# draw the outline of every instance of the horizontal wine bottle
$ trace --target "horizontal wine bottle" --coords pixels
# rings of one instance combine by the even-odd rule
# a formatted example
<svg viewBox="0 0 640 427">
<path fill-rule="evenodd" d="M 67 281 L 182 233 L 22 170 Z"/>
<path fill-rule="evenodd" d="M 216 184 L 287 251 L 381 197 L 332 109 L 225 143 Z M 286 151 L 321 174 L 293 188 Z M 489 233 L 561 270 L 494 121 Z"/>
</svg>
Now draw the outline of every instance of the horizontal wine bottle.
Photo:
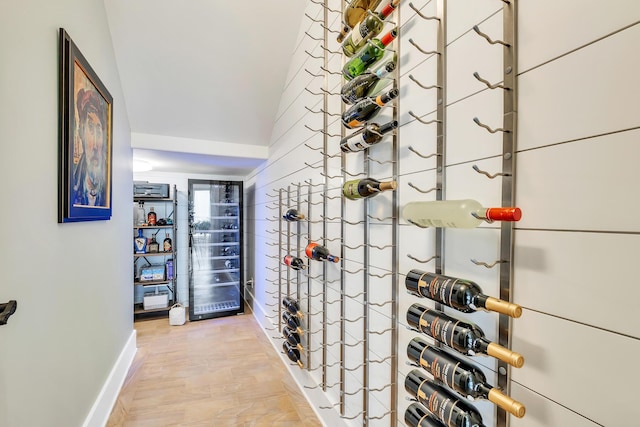
<svg viewBox="0 0 640 427">
<path fill-rule="evenodd" d="M 293 347 L 297 348 L 300 352 L 304 352 L 304 348 L 301 343 L 301 339 L 299 334 L 290 328 L 285 324 L 282 331 L 283 336 Z"/>
<path fill-rule="evenodd" d="M 299 303 L 295 299 L 288 297 L 284 297 L 282 300 L 282 305 L 288 312 L 297 317 L 302 318 L 304 317 L 304 315 L 300 309 Z"/>
<path fill-rule="evenodd" d="M 293 222 L 294 221 L 298 221 L 305 218 L 305 215 L 301 213 L 296 209 L 289 209 L 283 214 L 283 218 L 287 221 Z"/>
<path fill-rule="evenodd" d="M 387 77 L 396 67 L 396 60 L 391 60 L 374 72 L 367 72 L 363 73 L 344 84 L 341 90 L 341 97 L 343 101 L 348 104 L 354 104 L 364 97 L 373 95 L 372 90 L 380 80 Z"/>
<path fill-rule="evenodd" d="M 407 290 L 465 313 L 476 312 L 479 308 L 504 314 L 514 318 L 520 317 L 522 313 L 521 306 L 483 294 L 480 286 L 471 281 L 423 271 L 418 269 L 412 269 L 407 274 L 405 280 L 405 286 Z"/>
<path fill-rule="evenodd" d="M 304 366 L 301 360 L 301 354 L 299 350 L 295 347 L 291 345 L 288 341 L 283 341 L 283 350 L 289 359 L 293 362 L 297 364 L 301 368 L 305 367 Z"/>
<path fill-rule="evenodd" d="M 345 56 L 351 57 L 363 47 L 368 40 L 378 35 L 382 30 L 384 26 L 384 20 L 393 13 L 400 0 L 394 0 L 390 2 L 377 13 L 371 12 L 367 12 L 363 19 L 355 25 L 350 33 L 346 38 L 342 44 L 342 49 Z"/>
<path fill-rule="evenodd" d="M 477 367 L 434 346 L 430 345 L 421 338 L 413 338 L 407 346 L 407 355 L 409 359 L 424 368 L 432 375 L 462 396 L 466 398 L 489 400 L 506 411 L 520 418 L 524 416 L 526 410 L 523 404 L 513 399 L 487 383 L 484 373 Z"/>
<path fill-rule="evenodd" d="M 306 266 L 301 258 L 290 255 L 286 255 L 283 259 L 284 264 L 290 267 L 295 270 L 301 270 L 306 269 Z"/>
<path fill-rule="evenodd" d="M 379 95 L 374 98 L 366 97 L 359 101 L 344 112 L 342 114 L 341 119 L 344 126 L 351 129 L 363 126 L 380 112 L 383 107 L 397 97 L 400 92 L 394 88 L 385 93 Z"/>
<path fill-rule="evenodd" d="M 486 427 L 483 423 L 482 416 L 476 408 L 465 401 L 457 397 L 453 392 L 431 380 L 420 370 L 414 368 L 405 378 L 405 390 L 422 404 L 440 421 L 448 427 Z"/>
<path fill-rule="evenodd" d="M 412 304 L 407 311 L 406 317 L 408 324 L 425 334 L 445 344 L 458 352 L 466 355 L 485 354 L 496 358 L 515 367 L 519 368 L 524 365 L 524 357 L 519 354 L 486 339 L 483 330 L 477 325 L 459 320 L 441 311 L 425 307 L 418 304 Z"/>
<path fill-rule="evenodd" d="M 315 242 L 310 242 L 305 249 L 305 253 L 308 258 L 315 260 L 322 261 L 326 260 L 327 261 L 336 263 L 339 262 L 340 258 L 336 256 L 330 254 L 329 250 L 326 247 L 322 246 Z"/>
<path fill-rule="evenodd" d="M 404 418 L 406 425 L 410 427 L 443 427 L 444 425 L 440 421 L 436 419 L 434 415 L 430 413 L 421 405 L 417 403 L 413 403 L 406 409 Z"/>
<path fill-rule="evenodd" d="M 346 198 L 353 200 L 362 198 L 373 197 L 383 191 L 396 189 L 397 185 L 396 181 L 382 182 L 372 178 L 363 178 L 363 179 L 347 181 L 343 186 L 343 193 Z"/>
<path fill-rule="evenodd" d="M 408 221 L 423 227 L 473 228 L 478 226 L 483 222 L 483 218 L 489 222 L 498 221 L 520 221 L 522 214 L 520 208 L 514 207 L 502 207 L 490 208 L 482 207 L 480 203 L 474 200 L 468 199 L 462 200 L 442 200 L 436 201 L 414 202 L 407 203 L 403 209 L 403 218 Z"/>
<path fill-rule="evenodd" d="M 392 121 L 383 125 L 379 125 L 375 123 L 369 123 L 355 132 L 341 140 L 340 146 L 341 152 L 356 152 L 364 150 L 382 141 L 385 134 L 398 127 L 398 121 Z"/>
<path fill-rule="evenodd" d="M 300 321 L 298 318 L 287 311 L 282 312 L 282 319 L 285 324 L 290 328 L 296 332 L 301 335 L 304 335 L 304 331 L 302 330 Z"/>
<path fill-rule="evenodd" d="M 398 31 L 396 27 L 380 38 L 374 38 L 368 41 L 362 49 L 343 66 L 342 73 L 346 80 L 350 80 L 363 73 L 368 68 L 383 57 L 386 47 L 397 37 Z"/>
<path fill-rule="evenodd" d="M 348 3 L 344 10 L 343 17 L 343 23 L 351 29 L 364 19 L 366 15 L 368 10 L 374 10 L 381 0 L 353 0 Z M 339 37 L 338 35 L 338 42 L 342 41 Z"/>
</svg>

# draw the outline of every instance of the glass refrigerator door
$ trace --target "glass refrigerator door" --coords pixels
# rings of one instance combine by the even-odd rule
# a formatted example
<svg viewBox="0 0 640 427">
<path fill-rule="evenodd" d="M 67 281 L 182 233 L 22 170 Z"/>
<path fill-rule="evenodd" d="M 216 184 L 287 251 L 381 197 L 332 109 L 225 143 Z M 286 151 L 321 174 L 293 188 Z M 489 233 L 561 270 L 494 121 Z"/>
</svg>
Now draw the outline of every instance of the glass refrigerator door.
<svg viewBox="0 0 640 427">
<path fill-rule="evenodd" d="M 189 315 L 190 320 L 198 320 L 235 314 L 243 312 L 244 308 L 242 297 L 243 293 L 242 252 L 242 182 L 230 181 L 189 180 L 189 238 L 190 252 L 189 275 L 190 296 Z"/>
</svg>

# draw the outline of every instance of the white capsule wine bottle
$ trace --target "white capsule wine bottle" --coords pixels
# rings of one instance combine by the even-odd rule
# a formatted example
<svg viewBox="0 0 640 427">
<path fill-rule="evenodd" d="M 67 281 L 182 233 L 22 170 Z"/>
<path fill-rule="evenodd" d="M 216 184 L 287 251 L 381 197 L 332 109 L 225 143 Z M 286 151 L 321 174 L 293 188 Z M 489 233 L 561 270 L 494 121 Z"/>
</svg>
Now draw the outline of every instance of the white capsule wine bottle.
<svg viewBox="0 0 640 427">
<path fill-rule="evenodd" d="M 365 72 L 344 84 L 341 90 L 341 97 L 343 101 L 348 104 L 353 104 L 365 97 L 374 95 L 372 90 L 380 80 L 387 77 L 396 68 L 396 61 L 392 59 L 386 63 L 383 67 L 378 68 L 375 72 Z"/>
<path fill-rule="evenodd" d="M 438 310 L 425 307 L 414 303 L 408 308 L 406 317 L 408 324 L 423 333 L 441 342 L 462 354 L 471 356 L 479 353 L 494 357 L 517 368 L 524 366 L 524 360 L 523 356 L 485 338 L 485 335 L 481 328 L 474 324 L 463 321 Z"/>
<path fill-rule="evenodd" d="M 396 181 L 382 182 L 372 178 L 365 178 L 348 181 L 343 185 L 343 193 L 346 198 L 353 200 L 375 196 L 381 192 L 388 190 L 394 190 L 398 187 Z"/>
<path fill-rule="evenodd" d="M 501 313 L 514 318 L 520 317 L 522 313 L 521 306 L 483 294 L 481 287 L 474 282 L 466 280 L 427 272 L 417 269 L 412 269 L 406 274 L 405 281 L 406 289 L 414 293 L 466 313 L 474 312 L 480 309 Z"/>
<path fill-rule="evenodd" d="M 488 222 L 499 221 L 520 221 L 522 214 L 520 208 L 514 207 L 503 207 L 487 208 L 482 206 L 479 202 L 469 199 L 462 200 L 447 200 L 416 202 L 407 203 L 403 209 L 402 215 L 405 220 L 423 227 L 441 227 L 464 228 L 473 228 L 479 226 L 485 218 Z"/>
<path fill-rule="evenodd" d="M 351 57 L 363 47 L 368 40 L 378 35 L 383 29 L 385 19 L 393 13 L 397 6 L 400 0 L 394 0 L 390 2 L 377 13 L 371 12 L 367 12 L 361 21 L 355 25 L 350 33 L 346 38 L 342 44 L 342 49 L 345 56 Z"/>
<path fill-rule="evenodd" d="M 413 369 L 405 378 L 405 390 L 422 404 L 443 423 L 447 427 L 486 427 L 480 413 L 475 407 L 468 403 L 446 388 L 429 379 L 420 369 Z"/>
<path fill-rule="evenodd" d="M 409 359 L 425 369 L 435 378 L 443 382 L 450 388 L 465 398 L 488 400 L 517 417 L 522 418 L 526 410 L 523 404 L 504 394 L 499 390 L 488 384 L 485 375 L 478 367 L 440 349 L 429 344 L 421 338 L 413 338 L 407 346 L 407 355 Z"/>
<path fill-rule="evenodd" d="M 406 409 L 404 418 L 405 422 L 408 427 L 445 427 L 445 425 L 435 418 L 436 417 L 432 414 L 421 405 L 417 403 L 413 403 Z"/>
<path fill-rule="evenodd" d="M 330 254 L 329 250 L 325 247 L 320 245 L 316 242 L 310 242 L 305 249 L 305 253 L 308 258 L 319 261 L 327 261 L 336 263 L 340 261 L 340 258 L 336 256 Z"/>
<path fill-rule="evenodd" d="M 383 125 L 379 125 L 376 123 L 369 123 L 352 134 L 347 136 L 341 140 L 340 147 L 342 152 L 356 152 L 364 150 L 382 141 L 386 133 L 387 133 L 397 128 L 398 122 L 394 120 Z"/>
<path fill-rule="evenodd" d="M 289 359 L 290 360 L 295 363 L 301 368 L 305 367 L 304 366 L 301 360 L 301 354 L 299 350 L 295 347 L 291 345 L 288 341 L 283 341 L 283 350 Z"/>
<path fill-rule="evenodd" d="M 351 129 L 363 126 L 370 120 L 379 114 L 382 108 L 387 104 L 392 101 L 398 96 L 399 91 L 395 88 L 374 98 L 370 97 L 366 97 L 359 101 L 344 112 L 342 114 L 341 119 L 344 126 Z"/>
</svg>

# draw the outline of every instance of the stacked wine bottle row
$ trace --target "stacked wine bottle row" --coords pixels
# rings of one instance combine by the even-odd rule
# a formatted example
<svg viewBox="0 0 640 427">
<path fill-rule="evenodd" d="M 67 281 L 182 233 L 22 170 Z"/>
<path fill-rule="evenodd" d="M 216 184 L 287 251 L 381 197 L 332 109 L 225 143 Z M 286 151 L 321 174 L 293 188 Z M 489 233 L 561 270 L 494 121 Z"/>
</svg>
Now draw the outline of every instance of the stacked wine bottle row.
<svg viewBox="0 0 640 427">
<path fill-rule="evenodd" d="M 287 357 L 301 368 L 304 367 L 301 356 L 304 349 L 301 338 L 304 334 L 302 327 L 302 320 L 304 316 L 300 308 L 298 301 L 289 297 L 282 298 L 282 306 L 284 310 L 282 314 L 282 318 L 284 325 L 282 330 L 282 334 L 285 339 L 282 344 L 283 350 Z"/>
</svg>

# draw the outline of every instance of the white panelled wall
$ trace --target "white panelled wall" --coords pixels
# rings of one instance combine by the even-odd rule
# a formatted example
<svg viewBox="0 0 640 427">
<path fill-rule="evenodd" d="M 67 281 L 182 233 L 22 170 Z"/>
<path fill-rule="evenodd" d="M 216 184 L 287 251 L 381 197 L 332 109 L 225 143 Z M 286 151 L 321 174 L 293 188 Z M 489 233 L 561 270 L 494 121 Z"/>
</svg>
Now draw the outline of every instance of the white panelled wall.
<svg viewBox="0 0 640 427">
<path fill-rule="evenodd" d="M 595 1 L 510 0 L 518 2 L 518 121 L 515 187 L 516 203 L 524 213 L 514 232 L 513 301 L 523 306 L 523 316 L 511 322 L 512 348 L 525 356 L 525 366 L 511 371 L 510 395 L 528 408 L 524 418 L 509 417 L 511 427 L 600 426 L 635 426 L 634 401 L 640 374 L 633 364 L 640 353 L 639 321 L 636 310 L 640 289 L 633 281 L 640 243 L 640 229 L 634 215 L 640 208 L 631 188 L 639 180 L 640 132 L 640 62 L 635 48 L 640 42 L 640 3 L 635 0 Z M 434 255 L 435 234 L 433 229 L 419 229 L 400 219 L 397 255 L 398 319 L 392 319 L 391 298 L 392 249 L 370 249 L 369 266 L 368 311 L 364 304 L 363 249 L 349 249 L 364 242 L 363 201 L 346 201 L 344 210 L 339 197 L 344 177 L 363 171 L 364 153 L 346 155 L 343 174 L 338 145 L 341 136 L 352 132 L 342 128 L 338 114 L 343 107 L 337 94 L 344 81 L 338 73 L 344 62 L 333 32 L 325 43 L 322 27 L 311 19 L 304 19 L 272 136 L 269 161 L 248 177 L 245 187 L 255 188 L 255 204 L 247 207 L 255 221 L 255 260 L 253 307 L 277 349 L 282 348 L 278 328 L 278 282 L 286 286 L 287 270 L 279 276 L 280 243 L 287 244 L 286 235 L 278 236 L 278 193 L 293 206 L 299 200 L 312 222 L 300 224 L 301 247 L 296 246 L 295 224 L 289 230 L 291 250 L 300 256 L 308 240 L 343 238 L 327 241 L 326 246 L 343 261 L 325 266 L 314 261 L 304 275 L 289 274 L 291 293 L 299 297 L 305 311 L 309 297 L 311 309 L 304 321 L 309 330 L 310 370 L 290 369 L 327 426 L 362 425 L 363 401 L 369 399 L 369 425 L 404 425 L 405 396 L 404 377 L 413 367 L 407 366 L 406 345 L 417 334 L 406 329 L 406 309 L 413 303 L 430 304 L 404 292 L 404 274 L 414 268 L 434 271 L 434 262 L 421 264 L 406 255 L 425 260 Z M 491 180 L 471 169 L 473 165 L 490 172 L 501 172 L 502 135 L 489 133 L 472 122 L 475 117 L 495 128 L 503 124 L 502 90 L 490 90 L 472 76 L 475 71 L 492 83 L 502 80 L 502 46 L 489 44 L 471 29 L 476 24 L 494 39 L 502 39 L 504 2 L 497 0 L 446 0 L 446 181 L 444 192 L 447 199 L 473 198 L 488 206 L 501 205 L 501 179 Z M 427 155 L 436 151 L 436 126 L 422 124 L 409 115 L 409 110 L 425 120 L 435 119 L 436 92 L 419 88 L 408 75 L 427 85 L 435 84 L 437 55 L 424 55 L 408 42 L 410 38 L 427 51 L 435 49 L 439 22 L 421 19 L 406 0 L 390 19 L 401 25 L 400 37 L 393 45 L 400 55 L 397 73 L 400 96 L 397 103 L 398 201 L 400 208 L 409 201 L 436 199 L 435 192 L 421 194 L 409 185 L 427 189 L 435 186 L 435 159 L 421 159 L 409 150 L 410 146 Z M 499 271 L 472 264 L 470 258 L 491 262 L 500 258 L 500 226 L 486 224 L 472 230 L 445 230 L 443 273 L 476 281 L 488 295 L 499 296 Z M 369 201 L 369 214 L 383 220 L 370 220 L 370 243 L 384 247 L 392 243 L 392 196 L 388 191 Z M 370 149 L 370 157 L 384 162 L 370 164 L 369 176 L 382 180 L 392 178 L 393 144 L 389 140 Z M 497 340 L 497 314 L 481 312 L 465 314 L 451 313 L 481 326 L 490 340 Z M 397 372 L 388 358 L 394 345 L 390 333 L 368 333 L 369 357 L 363 356 L 364 312 L 368 313 L 368 332 L 383 331 L 397 321 Z M 444 1 L 420 0 L 410 2 L 425 16 L 441 16 Z M 479 355 L 471 360 L 482 369 L 491 384 L 497 384 L 496 362 Z M 475 403 L 487 426 L 496 425 L 495 406 L 485 401 Z M 334 30 L 339 29 L 341 2 L 332 0 L 325 25 Z M 308 2 L 307 16 L 323 23 L 326 14 L 319 3 Z M 340 355 L 340 318 L 344 313 L 346 353 Z M 322 378 L 322 330 L 326 330 L 326 378 Z M 323 132 L 327 132 L 327 173 L 323 175 Z M 340 382 L 344 381 L 344 418 L 339 413 Z M 391 120 L 392 109 L 385 108 L 377 123 Z M 395 397 L 398 409 L 393 419 L 387 414 Z M 322 292 L 326 293 L 326 324 L 323 320 Z M 371 391 L 365 393 L 361 387 L 366 373 Z M 388 385 L 396 375 L 397 397 Z M 326 45 L 328 73 L 322 72 Z M 346 295 L 345 312 L 341 311 L 341 295 Z M 340 358 L 348 369 L 340 376 Z M 362 366 L 365 358 L 370 361 L 368 374 Z M 324 105 L 323 89 L 332 93 Z M 326 392 L 316 386 L 324 381 Z"/>
</svg>

